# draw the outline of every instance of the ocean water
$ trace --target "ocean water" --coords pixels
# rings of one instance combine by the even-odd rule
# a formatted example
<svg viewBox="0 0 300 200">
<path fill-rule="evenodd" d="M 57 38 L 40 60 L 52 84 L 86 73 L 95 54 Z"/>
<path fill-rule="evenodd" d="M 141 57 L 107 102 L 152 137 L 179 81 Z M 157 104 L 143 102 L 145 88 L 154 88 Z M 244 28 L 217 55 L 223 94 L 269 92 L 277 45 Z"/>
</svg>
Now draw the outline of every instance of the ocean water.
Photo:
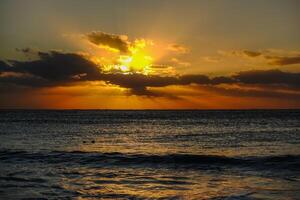
<svg viewBox="0 0 300 200">
<path fill-rule="evenodd" d="M 38 110 L 1 110 L 0 118 L 0 199 L 192 199 L 227 200 L 274 199 L 283 200 L 300 199 L 300 110 L 198 111 L 120 111 L 80 110 L 56 111 Z"/>
</svg>

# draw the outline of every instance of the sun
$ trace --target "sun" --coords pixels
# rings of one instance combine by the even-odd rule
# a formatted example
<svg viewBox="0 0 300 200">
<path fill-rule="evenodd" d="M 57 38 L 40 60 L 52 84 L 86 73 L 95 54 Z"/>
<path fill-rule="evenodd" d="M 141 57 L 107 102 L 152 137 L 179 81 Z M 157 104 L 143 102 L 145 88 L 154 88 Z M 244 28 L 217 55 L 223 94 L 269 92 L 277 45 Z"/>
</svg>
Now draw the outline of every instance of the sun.
<svg viewBox="0 0 300 200">
<path fill-rule="evenodd" d="M 123 55 L 119 57 L 118 61 L 120 70 L 124 72 L 136 72 L 145 73 L 149 72 L 150 69 L 152 64 L 152 60 L 153 60 L 151 56 L 147 55 L 144 52 L 138 51 L 129 56 Z"/>
<path fill-rule="evenodd" d="M 148 53 L 145 49 L 147 42 L 148 41 L 142 40 L 136 40 L 134 45 L 129 48 L 130 54 L 128 55 L 120 55 L 118 59 L 118 63 L 117 68 L 118 66 L 119 70 L 125 73 L 132 72 L 136 73 L 149 74 L 151 70 L 151 66 L 153 62 L 153 59 Z"/>
<path fill-rule="evenodd" d="M 153 66 L 153 57 L 149 54 L 151 54 L 149 50 L 145 47 L 148 45 L 154 45 L 149 41 L 142 39 L 139 40 L 135 40 L 134 44 L 129 47 L 129 52 L 125 54 L 120 54 L 115 57 L 113 57 L 110 59 L 106 59 L 103 57 L 99 57 L 95 56 L 90 58 L 93 62 L 100 66 L 101 65 L 102 70 L 107 73 L 108 73 L 116 72 L 126 74 L 137 73 L 147 75 L 153 73 L 154 73 L 154 71 L 151 66 Z"/>
</svg>

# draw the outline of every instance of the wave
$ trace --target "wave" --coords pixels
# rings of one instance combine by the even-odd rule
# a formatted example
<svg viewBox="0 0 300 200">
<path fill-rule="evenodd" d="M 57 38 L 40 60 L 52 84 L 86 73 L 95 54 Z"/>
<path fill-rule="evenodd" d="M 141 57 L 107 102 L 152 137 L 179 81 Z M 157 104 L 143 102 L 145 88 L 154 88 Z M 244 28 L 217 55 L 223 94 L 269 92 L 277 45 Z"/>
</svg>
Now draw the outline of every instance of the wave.
<svg viewBox="0 0 300 200">
<path fill-rule="evenodd" d="M 251 167 L 273 169 L 286 169 L 300 171 L 300 155 L 289 155 L 246 157 L 231 157 L 211 155 L 181 154 L 166 154 L 162 155 L 136 154 L 127 154 L 115 152 L 111 153 L 88 152 L 76 151 L 62 151 L 40 152 L 17 151 L 7 150 L 0 150 L 0 161 L 13 162 L 28 162 L 26 161 L 35 162 L 58 163 L 78 164 L 83 165 L 156 165 L 172 167 L 190 167 L 195 168 L 200 167 L 213 167 L 211 166 L 220 167 L 224 166 L 239 167 Z"/>
</svg>

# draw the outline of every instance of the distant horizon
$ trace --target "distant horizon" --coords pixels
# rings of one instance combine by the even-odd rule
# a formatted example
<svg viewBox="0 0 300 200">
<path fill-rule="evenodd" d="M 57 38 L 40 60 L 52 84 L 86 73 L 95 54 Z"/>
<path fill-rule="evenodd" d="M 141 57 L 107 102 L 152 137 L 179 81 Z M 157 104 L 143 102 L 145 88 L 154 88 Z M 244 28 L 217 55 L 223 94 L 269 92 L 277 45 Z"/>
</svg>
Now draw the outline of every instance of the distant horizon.
<svg viewBox="0 0 300 200">
<path fill-rule="evenodd" d="M 77 109 L 79 108 L 71 109 L 48 109 L 40 108 L 42 109 L 36 108 L 35 109 L 29 108 L 0 108 L 0 111 L 265 111 L 270 111 L 275 110 L 273 111 L 279 110 L 277 111 L 284 110 L 300 110 L 300 108 L 260 108 L 250 109 L 252 108 L 246 109 L 247 108 L 243 109 Z"/>
</svg>

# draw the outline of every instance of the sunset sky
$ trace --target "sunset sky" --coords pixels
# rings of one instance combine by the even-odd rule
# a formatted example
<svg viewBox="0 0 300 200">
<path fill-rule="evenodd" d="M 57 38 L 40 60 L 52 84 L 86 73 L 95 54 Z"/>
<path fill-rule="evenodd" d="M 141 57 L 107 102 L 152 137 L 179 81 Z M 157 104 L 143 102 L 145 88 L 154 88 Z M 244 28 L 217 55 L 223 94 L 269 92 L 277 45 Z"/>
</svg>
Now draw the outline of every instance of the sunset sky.
<svg viewBox="0 0 300 200">
<path fill-rule="evenodd" d="M 25 0 L 1 0 L 0 5 L 0 108 L 77 109 L 245 109 L 268 108 L 300 108 L 300 0 L 242 0 L 238 1 L 230 0 L 217 1 L 213 0 L 114 0 L 89 1 L 81 0 Z"/>
</svg>

